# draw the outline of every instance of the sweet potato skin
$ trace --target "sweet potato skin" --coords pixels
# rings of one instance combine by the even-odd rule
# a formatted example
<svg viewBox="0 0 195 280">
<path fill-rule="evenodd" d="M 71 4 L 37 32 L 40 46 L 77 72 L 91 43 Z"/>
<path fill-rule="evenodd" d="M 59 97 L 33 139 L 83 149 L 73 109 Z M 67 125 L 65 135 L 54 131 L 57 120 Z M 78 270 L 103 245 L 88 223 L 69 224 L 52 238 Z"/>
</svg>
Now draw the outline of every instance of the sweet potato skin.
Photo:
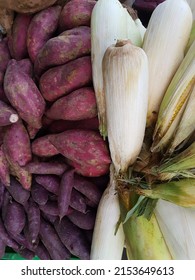
<svg viewBox="0 0 195 280">
<path fill-rule="evenodd" d="M 80 120 L 93 118 L 97 116 L 97 107 L 95 93 L 93 89 L 93 88 L 88 87 L 84 87 L 72 92 L 66 96 L 63 97 L 54 102 L 50 109 L 46 112 L 46 116 L 54 120 L 58 120 L 59 119 L 76 121 Z"/>
<path fill-rule="evenodd" d="M 34 67 L 37 78 L 47 69 L 51 67 L 64 64 L 70 61 L 85 55 L 89 55 L 91 50 L 91 43 L 90 28 L 86 26 L 83 26 L 79 28 L 85 29 L 82 35 L 65 35 L 54 37 L 48 40 L 43 47 L 37 56 L 35 62 L 35 67 Z"/>
<path fill-rule="evenodd" d="M 22 205 L 26 205 L 27 202 L 30 196 L 30 192 L 29 191 L 24 189 L 20 183 L 13 177 L 11 175 L 10 181 L 10 185 L 6 187 L 8 191 L 15 201 L 21 204 Z"/>
<path fill-rule="evenodd" d="M 70 203 L 72 189 L 74 185 L 74 170 L 67 170 L 63 175 L 61 179 L 60 185 L 58 198 L 58 202 L 59 214 L 60 218 L 62 218 L 66 215 L 67 215 Z"/>
<path fill-rule="evenodd" d="M 58 23 L 58 19 L 61 11 L 61 7 L 58 5 L 56 5 L 43 10 L 33 16 L 28 29 L 27 38 L 27 44 L 28 52 L 32 62 L 34 63 L 35 60 L 39 52 L 46 42 L 50 39 L 57 28 Z"/>
<path fill-rule="evenodd" d="M 93 118 L 77 121 L 72 121 L 58 120 L 51 122 L 52 123 L 48 126 L 48 130 L 53 134 L 62 132 L 66 130 L 73 129 L 82 129 L 93 130 L 98 131 L 99 127 L 99 122 L 98 117 Z"/>
<path fill-rule="evenodd" d="M 18 61 L 18 65 L 21 69 L 22 71 L 28 75 L 29 75 L 29 77 L 33 78 L 33 65 L 30 59 L 29 58 L 25 58 L 23 59 Z"/>
<path fill-rule="evenodd" d="M 82 25 L 86 26 L 90 26 L 91 15 L 93 7 L 95 6 L 96 2 L 95 0 L 82 0 L 84 1 L 76 0 L 72 0 L 65 5 L 60 15 L 59 24 L 60 30 L 64 30 L 73 28 L 77 26 L 82 26 Z M 76 9 L 74 8 L 77 7 Z"/>
<path fill-rule="evenodd" d="M 4 222 L 7 231 L 15 235 L 15 234 L 19 234 L 23 229 L 25 225 L 26 219 L 25 213 L 24 209 L 22 205 L 14 201 L 13 201 L 8 204 L 8 205 Z"/>
<path fill-rule="evenodd" d="M 41 218 L 40 229 L 40 234 L 42 242 L 46 248 L 48 250 L 49 254 L 53 260 L 57 260 L 70 259 L 70 253 L 63 244 L 58 236 L 57 232 L 55 230 L 49 223 L 42 219 Z"/>
<path fill-rule="evenodd" d="M 87 130 L 76 129 L 74 130 L 68 130 L 56 135 L 52 135 L 50 139 L 51 143 L 55 146 L 62 155 L 69 159 L 73 163 L 78 166 L 85 166 L 85 174 L 80 174 L 86 176 L 100 176 L 108 172 L 110 162 L 111 162 L 108 148 L 105 142 L 98 132 Z"/>
<path fill-rule="evenodd" d="M 3 77 L 8 63 L 11 58 L 7 43 L 7 41 L 5 40 L 1 40 L 0 43 L 0 85 L 2 85 L 3 81 Z"/>
<path fill-rule="evenodd" d="M 0 179 L 2 183 L 6 186 L 9 186 L 10 184 L 10 180 L 9 165 L 8 163 L 2 147 L 1 145 L 0 148 Z"/>
<path fill-rule="evenodd" d="M 10 106 L 6 103 L 0 100 L 0 126 L 5 126 L 9 125 L 18 121 L 19 117 L 16 111 Z"/>
<path fill-rule="evenodd" d="M 4 90 L 7 97 L 11 104 L 17 111 L 20 117 L 30 125 L 36 128 L 41 128 L 41 119 L 43 114 L 45 110 L 45 102 L 41 94 L 33 80 L 25 73 L 21 69 L 18 65 L 16 60 L 12 59 L 8 64 L 4 79 Z"/>
<path fill-rule="evenodd" d="M 39 83 L 39 87 L 42 94 L 45 99 L 49 101 L 54 101 L 63 96 L 69 93 L 82 87 L 90 85 L 92 82 L 92 75 L 91 60 L 90 56 L 85 56 L 74 60 L 64 65 L 54 67 L 45 72 L 41 77 Z"/>
<path fill-rule="evenodd" d="M 26 129 L 22 122 L 18 122 L 16 123 L 11 125 L 7 130 L 4 137 L 3 145 L 4 151 L 12 160 L 13 161 L 21 166 L 25 166 L 27 163 L 31 161 L 32 157 L 30 139 Z"/>
<path fill-rule="evenodd" d="M 60 177 L 55 175 L 35 175 L 35 181 L 42 186 L 48 191 L 51 193 L 58 195 L 60 186 Z"/>
<path fill-rule="evenodd" d="M 33 174 L 39 174 L 43 175 L 48 174 L 61 175 L 63 174 L 66 169 L 67 171 L 68 165 L 63 162 L 56 161 L 44 162 L 32 162 L 34 161 L 30 162 L 24 167 L 26 171 L 27 171 Z"/>
<path fill-rule="evenodd" d="M 28 14 L 19 14 L 20 13 L 17 14 L 12 27 L 11 37 L 9 39 L 9 46 L 12 57 L 13 58 L 17 60 L 20 60 L 24 58 L 28 57 L 27 42 L 27 33 L 29 25 L 31 21 L 32 15 Z"/>
<path fill-rule="evenodd" d="M 49 140 L 50 135 L 46 135 L 35 139 L 32 143 L 32 153 L 40 157 L 50 157 L 58 154 L 59 153 L 57 149 L 53 146 Z"/>
</svg>

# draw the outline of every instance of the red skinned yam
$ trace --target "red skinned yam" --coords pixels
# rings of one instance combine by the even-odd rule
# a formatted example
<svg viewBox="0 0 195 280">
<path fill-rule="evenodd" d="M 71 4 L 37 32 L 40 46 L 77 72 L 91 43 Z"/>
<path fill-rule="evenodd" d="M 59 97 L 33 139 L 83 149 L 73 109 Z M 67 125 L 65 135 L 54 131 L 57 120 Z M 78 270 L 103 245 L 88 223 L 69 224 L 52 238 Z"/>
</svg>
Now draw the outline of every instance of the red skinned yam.
<svg viewBox="0 0 195 280">
<path fill-rule="evenodd" d="M 29 25 L 31 21 L 32 15 L 28 14 L 21 14 L 19 13 L 17 14 L 12 27 L 12 31 L 8 41 L 10 52 L 13 58 L 17 60 L 20 60 L 24 58 L 28 57 L 27 42 L 27 33 Z"/>
<path fill-rule="evenodd" d="M 76 121 L 80 120 L 93 118 L 97 116 L 97 107 L 95 93 L 93 89 L 94 88 L 85 87 L 76 90 L 66 96 L 62 97 L 53 103 L 53 104 L 50 108 L 46 113 L 46 116 L 54 120 L 59 120 L 59 119 Z"/>
<path fill-rule="evenodd" d="M 74 128 L 75 129 L 81 129 L 94 130 L 98 131 L 99 127 L 99 122 L 98 117 L 93 118 L 84 120 L 76 121 L 72 121 L 58 120 L 54 121 L 49 125 L 48 130 L 52 133 L 58 133 L 66 131 L 64 130 L 69 130 Z"/>
<path fill-rule="evenodd" d="M 77 0 L 72 0 L 65 5 L 60 15 L 59 24 L 60 30 L 64 30 L 73 28 L 77 26 L 81 26 L 83 25 L 90 26 L 91 14 L 96 2 L 95 0 L 81 0 L 83 1 Z"/>
<path fill-rule="evenodd" d="M 90 28 L 86 26 L 82 26 L 81 29 L 85 31 L 80 35 L 60 35 L 56 37 L 49 39 L 40 51 L 36 58 L 35 63 L 35 73 L 39 78 L 41 74 L 47 69 L 58 65 L 62 65 L 70 61 L 83 56 L 90 54 L 91 48 L 91 41 Z"/>
<path fill-rule="evenodd" d="M 9 125 L 13 123 L 16 123 L 19 119 L 19 117 L 16 111 L 10 106 L 4 102 L 0 100 L 0 126 L 5 126 Z"/>
<path fill-rule="evenodd" d="M 12 159 L 12 161 L 20 165 L 20 166 L 24 166 L 29 162 L 32 160 L 32 156 L 31 149 L 30 139 L 26 129 L 22 122 L 18 122 L 16 123 L 11 125 L 7 130 L 5 134 L 3 144 L 5 155 Z"/>
<path fill-rule="evenodd" d="M 25 73 L 21 69 L 16 61 L 17 60 L 12 59 L 8 64 L 4 79 L 4 90 L 7 97 L 12 106 L 16 109 L 20 117 L 30 125 L 35 128 L 39 128 L 42 126 L 41 119 L 45 110 L 45 102 L 39 90 L 33 80 Z"/>
<path fill-rule="evenodd" d="M 27 38 L 27 46 L 29 55 L 33 63 L 34 63 L 36 57 L 39 52 L 44 45 L 52 36 L 56 29 L 57 29 L 59 16 L 61 11 L 61 7 L 57 5 L 45 9 L 35 14 L 32 19 L 28 29 Z"/>
<path fill-rule="evenodd" d="M 53 146 L 49 140 L 50 136 L 51 135 L 45 135 L 47 136 L 43 136 L 36 139 L 32 142 L 32 153 L 40 157 L 50 157 L 59 154 L 58 150 L 56 149 L 54 145 Z"/>
<path fill-rule="evenodd" d="M 2 148 L 2 145 L 0 148 L 0 176 L 1 184 L 2 182 L 5 186 L 9 186 L 10 184 L 10 178 L 9 167 L 9 163 L 7 161 L 6 157 Z"/>
<path fill-rule="evenodd" d="M 76 129 L 74 130 L 68 130 L 63 132 L 59 134 L 52 135 L 50 139 L 51 143 L 57 148 L 60 153 L 71 161 L 71 165 L 75 163 L 75 166 L 84 167 L 81 171 L 86 171 L 81 173 L 82 175 L 87 176 L 100 176 L 108 172 L 110 163 L 111 161 L 108 148 L 106 143 L 103 139 L 99 133 L 91 130 L 86 130 Z"/>
<path fill-rule="evenodd" d="M 86 56 L 81 58 L 76 59 L 66 64 L 52 68 L 45 72 L 41 77 L 39 82 L 40 90 L 44 98 L 49 101 L 54 101 L 63 96 L 73 91 L 82 87 L 90 85 L 92 81 L 92 75 L 91 60 L 90 56 Z"/>
</svg>

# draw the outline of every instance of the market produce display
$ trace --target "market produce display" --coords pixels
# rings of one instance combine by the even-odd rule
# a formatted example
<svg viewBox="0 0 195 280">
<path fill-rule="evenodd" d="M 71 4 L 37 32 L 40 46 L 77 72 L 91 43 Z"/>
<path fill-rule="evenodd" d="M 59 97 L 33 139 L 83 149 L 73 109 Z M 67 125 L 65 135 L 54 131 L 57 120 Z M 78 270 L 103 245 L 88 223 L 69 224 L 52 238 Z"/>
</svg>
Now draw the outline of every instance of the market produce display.
<svg viewBox="0 0 195 280">
<path fill-rule="evenodd" d="M 21 8 L 11 1 L 3 8 L 14 10 L 13 24 L 7 30 L 3 28 L 0 40 L 0 259 L 9 250 L 19 254 L 26 259 L 37 257 L 44 260 L 68 260 L 74 257 L 85 260 L 121 259 L 124 251 L 129 259 L 154 259 L 158 260 L 187 259 L 195 259 L 193 209 L 195 205 L 195 153 L 194 140 L 195 118 L 195 72 L 194 9 L 190 2 L 183 0 L 149 1 L 131 1 L 138 14 L 128 5 L 128 1 L 108 0 L 71 0 L 69 1 L 39 1 L 30 7 L 24 2 Z M 142 9 L 152 14 L 146 27 L 138 16 Z M 176 231 L 174 225 L 179 222 L 185 227 Z"/>
</svg>

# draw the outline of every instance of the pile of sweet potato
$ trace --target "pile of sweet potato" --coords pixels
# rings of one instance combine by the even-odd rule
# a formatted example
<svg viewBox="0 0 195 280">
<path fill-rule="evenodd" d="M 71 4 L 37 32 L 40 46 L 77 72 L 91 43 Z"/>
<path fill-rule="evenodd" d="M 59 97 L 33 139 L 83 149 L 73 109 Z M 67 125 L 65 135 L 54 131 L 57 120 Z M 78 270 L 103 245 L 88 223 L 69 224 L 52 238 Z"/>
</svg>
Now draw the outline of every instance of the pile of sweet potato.
<svg viewBox="0 0 195 280">
<path fill-rule="evenodd" d="M 0 44 L 0 207 L 0 257 L 2 257 L 7 245 L 27 259 L 31 259 L 36 255 L 42 259 L 70 259 L 72 255 L 76 256 L 81 259 L 89 259 L 90 253 L 90 246 L 97 206 L 108 181 L 110 158 L 108 146 L 99 134 L 96 101 L 93 87 L 90 51 L 91 47 L 90 28 L 90 16 L 96 1 L 92 0 L 71 0 L 63 6 L 55 5 L 33 14 L 22 14 L 16 13 L 11 32 L 1 39 Z"/>
</svg>

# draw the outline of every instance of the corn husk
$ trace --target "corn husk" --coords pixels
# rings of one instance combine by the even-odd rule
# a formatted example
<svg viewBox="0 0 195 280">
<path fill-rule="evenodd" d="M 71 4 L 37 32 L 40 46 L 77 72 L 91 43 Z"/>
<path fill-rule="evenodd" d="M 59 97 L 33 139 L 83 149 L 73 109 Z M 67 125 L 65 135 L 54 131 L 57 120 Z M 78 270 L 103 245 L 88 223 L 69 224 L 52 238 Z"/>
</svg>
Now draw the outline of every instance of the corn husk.
<svg viewBox="0 0 195 280">
<path fill-rule="evenodd" d="M 165 183 L 153 184 L 151 188 L 150 189 L 136 188 L 135 189 L 136 192 L 140 195 L 141 195 L 154 199 L 162 199 L 178 205 L 184 207 L 191 208 L 195 208 L 195 179 L 184 179 L 166 182 Z"/>
<path fill-rule="evenodd" d="M 171 144 L 170 145 L 168 151 L 169 153 L 173 153 L 175 149 L 176 148 L 187 139 L 188 139 L 195 129 L 195 85 L 188 101 L 184 112 L 177 128 L 174 134 L 174 137 Z"/>
<path fill-rule="evenodd" d="M 115 182 L 113 166 L 111 164 L 110 173 L 110 181 L 108 186 L 104 192 L 100 201 L 97 212 L 95 225 L 93 233 L 93 237 L 92 242 L 90 259 L 95 260 L 121 260 L 124 246 L 124 235 L 122 223 L 117 230 L 117 226 L 120 216 L 120 212 L 118 196 L 116 188 L 116 182 Z"/>
<path fill-rule="evenodd" d="M 187 46 L 186 45 L 185 53 L 187 53 L 190 47 L 194 41 L 195 39 L 195 18 L 192 25 L 192 27 L 190 35 Z"/>
<path fill-rule="evenodd" d="M 193 0 L 187 0 L 188 3 L 192 11 L 193 17 L 194 20 L 195 18 L 195 1 Z"/>
<path fill-rule="evenodd" d="M 110 45 L 115 44 L 117 40 L 124 39 L 130 39 L 133 44 L 141 46 L 142 44 L 142 38 L 139 29 L 136 25 L 134 21 L 126 10 L 119 1 L 115 0 L 98 0 L 92 12 L 91 21 L 91 57 L 92 61 L 93 81 L 96 97 L 98 110 L 98 114 L 100 126 L 100 132 L 105 138 L 107 133 L 106 128 L 105 96 L 103 87 L 102 66 L 102 62 L 103 56 L 106 50 Z"/>
<path fill-rule="evenodd" d="M 139 260 L 171 260 L 172 257 L 166 243 L 158 224 L 158 223 L 154 214 L 153 213 L 149 221 L 143 216 L 139 216 L 137 217 L 134 213 L 123 225 L 125 236 L 125 242 L 128 259 Z M 127 211 L 121 202 L 121 210 L 123 221 Z"/>
<path fill-rule="evenodd" d="M 148 57 L 149 65 L 149 99 L 147 119 L 147 127 L 154 126 L 162 99 L 169 84 L 179 65 L 184 57 L 184 52 L 189 38 L 192 25 L 192 13 L 189 6 L 185 0 L 166 0 L 166 1 L 158 5 L 152 14 L 144 37 L 143 48 Z"/>
<path fill-rule="evenodd" d="M 159 166 L 155 168 L 154 166 L 153 170 L 157 173 L 158 179 L 165 180 L 169 180 L 175 177 L 181 177 L 179 176 L 190 178 L 195 178 L 195 173 L 192 171 L 195 170 L 195 142 L 194 142 L 186 149 L 175 156 L 171 158 L 166 159 L 164 163 L 163 163 Z"/>
<path fill-rule="evenodd" d="M 104 85 L 106 100 L 107 125 L 109 146 L 112 160 L 115 168 L 116 174 L 127 172 L 128 167 L 132 165 L 135 161 L 140 152 L 143 142 L 146 120 L 148 97 L 148 65 L 147 56 L 141 48 L 135 46 L 128 40 L 126 41 L 120 41 L 115 45 L 108 48 L 103 59 L 103 71 Z"/>
<path fill-rule="evenodd" d="M 188 100 L 194 89 L 195 81 L 195 41 L 194 41 L 188 52 L 182 62 L 172 80 L 166 92 L 160 107 L 160 109 L 153 137 L 152 151 L 158 151 L 163 149 L 172 139 L 186 107 Z"/>
<path fill-rule="evenodd" d="M 188 209 L 163 200 L 159 200 L 156 207 L 155 212 L 156 217 L 158 222 L 171 254 L 175 260 L 195 260 L 195 233 L 194 235 L 195 229 L 195 209 Z"/>
</svg>

